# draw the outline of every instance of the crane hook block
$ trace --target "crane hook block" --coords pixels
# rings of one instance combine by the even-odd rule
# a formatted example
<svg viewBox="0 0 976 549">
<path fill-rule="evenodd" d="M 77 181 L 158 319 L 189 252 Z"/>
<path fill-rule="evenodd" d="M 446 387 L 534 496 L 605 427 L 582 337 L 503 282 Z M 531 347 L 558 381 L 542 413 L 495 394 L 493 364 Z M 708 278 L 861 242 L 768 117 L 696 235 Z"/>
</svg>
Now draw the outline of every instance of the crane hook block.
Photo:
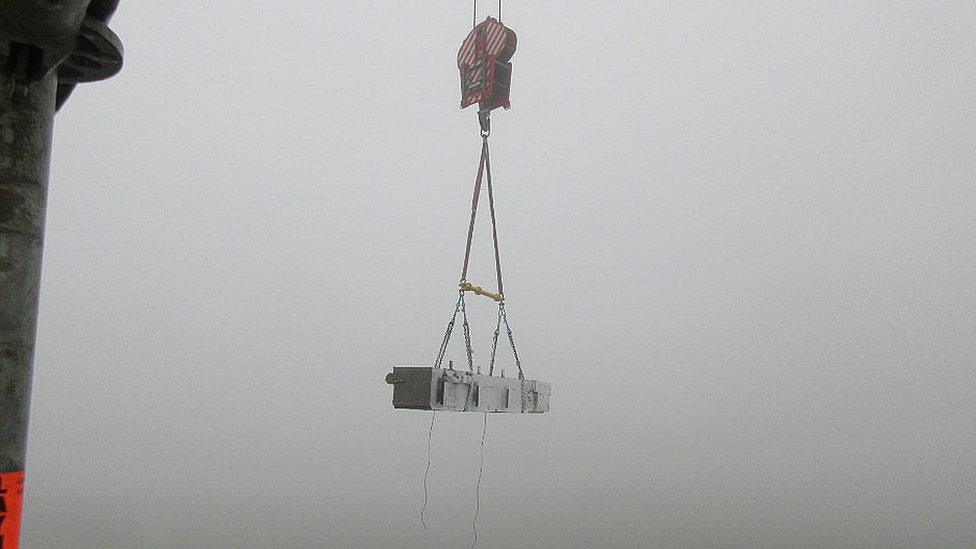
<svg viewBox="0 0 976 549">
<path fill-rule="evenodd" d="M 517 41 L 516 33 L 492 17 L 487 17 L 484 21 L 475 26 L 463 41 L 457 56 L 457 64 L 460 72 L 461 88 L 461 109 L 476 103 L 480 105 L 480 111 L 486 113 L 498 107 L 510 108 L 509 95 L 512 72 L 512 65 L 510 61 L 515 52 Z"/>
</svg>

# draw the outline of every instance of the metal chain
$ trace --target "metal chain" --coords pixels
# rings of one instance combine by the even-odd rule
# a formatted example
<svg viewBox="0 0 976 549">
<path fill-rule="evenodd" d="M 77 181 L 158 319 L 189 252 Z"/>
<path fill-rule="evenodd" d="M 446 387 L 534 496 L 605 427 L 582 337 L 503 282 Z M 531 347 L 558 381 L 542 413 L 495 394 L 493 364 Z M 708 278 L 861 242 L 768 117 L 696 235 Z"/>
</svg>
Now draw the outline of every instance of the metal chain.
<svg viewBox="0 0 976 549">
<path fill-rule="evenodd" d="M 468 371 L 471 372 L 474 370 L 472 345 L 471 345 L 470 328 L 466 311 L 465 303 L 463 297 L 463 292 L 462 290 L 460 299 L 463 324 L 463 330 L 465 341 L 466 351 L 468 363 Z M 480 375 L 480 365 L 478 368 L 478 372 Z"/>
<path fill-rule="evenodd" d="M 502 320 L 502 312 L 503 308 L 501 304 L 500 304 L 497 318 L 496 327 L 493 334 L 492 346 L 489 364 L 489 376 L 493 376 L 493 372 L 496 354 L 498 340 L 500 333 L 500 328 Z"/>
<path fill-rule="evenodd" d="M 503 302 L 499 303 L 500 315 L 505 325 L 508 338 L 510 342 L 518 371 L 518 375 L 520 380 L 524 379 L 524 376 L 522 366 L 514 340 L 513 333 L 506 314 Z"/>
<path fill-rule="evenodd" d="M 470 328 L 466 308 L 463 291 L 459 291 L 459 297 L 452 317 L 448 324 L 439 349 L 437 357 L 435 359 L 434 368 L 441 368 L 446 351 L 451 337 L 458 312 L 460 311 L 462 316 L 462 323 L 468 367 L 469 372 L 474 372 L 473 355 L 473 351 L 471 343 Z M 477 373 L 482 373 L 479 365 Z"/>
<path fill-rule="evenodd" d="M 463 302 L 463 292 L 459 292 L 459 297 L 457 302 L 451 319 L 448 324 L 444 335 L 434 364 L 434 368 L 441 368 L 441 367 L 453 329 L 456 320 L 457 314 L 460 309 Z"/>
</svg>

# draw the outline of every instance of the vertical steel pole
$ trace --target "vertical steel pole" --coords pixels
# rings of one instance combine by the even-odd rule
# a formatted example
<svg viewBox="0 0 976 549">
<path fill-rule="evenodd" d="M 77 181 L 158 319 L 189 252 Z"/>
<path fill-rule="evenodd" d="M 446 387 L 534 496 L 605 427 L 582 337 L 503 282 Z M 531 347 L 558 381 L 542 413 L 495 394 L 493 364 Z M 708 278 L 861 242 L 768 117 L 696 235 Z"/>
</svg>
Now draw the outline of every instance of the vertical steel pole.
<svg viewBox="0 0 976 549">
<path fill-rule="evenodd" d="M 52 74 L 30 84 L 17 83 L 0 71 L 0 288 L 0 432 L 0 471 L 22 470 L 24 463 L 27 419 L 38 303 L 47 190 L 56 89 L 56 76 Z"/>
<path fill-rule="evenodd" d="M 108 78 L 118 72 L 122 63 L 122 44 L 106 24 L 119 0 L 1 0 L 0 5 L 0 549 L 16 549 L 19 545 L 20 514 L 22 508 L 28 420 L 36 329 L 53 121 L 55 110 L 67 98 L 75 84 Z"/>
<path fill-rule="evenodd" d="M 36 330 L 47 190 L 57 79 L 53 71 L 39 80 L 24 84 L 0 70 L 0 513 L 5 514 L 0 529 L 0 547 L 16 547 L 19 536 L 19 519 L 22 496 L 35 335 Z"/>
</svg>

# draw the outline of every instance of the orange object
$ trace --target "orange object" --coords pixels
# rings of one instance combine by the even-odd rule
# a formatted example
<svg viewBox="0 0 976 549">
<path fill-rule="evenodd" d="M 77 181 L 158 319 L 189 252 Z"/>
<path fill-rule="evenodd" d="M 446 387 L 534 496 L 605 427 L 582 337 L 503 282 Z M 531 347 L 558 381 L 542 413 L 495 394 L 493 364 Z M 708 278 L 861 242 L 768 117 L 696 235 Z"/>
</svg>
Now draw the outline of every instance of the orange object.
<svg viewBox="0 0 976 549">
<path fill-rule="evenodd" d="M 515 53 L 517 38 L 514 32 L 492 17 L 487 17 L 484 21 L 473 28 L 462 43 L 457 58 L 461 81 L 461 109 L 479 102 L 482 111 L 489 111 L 498 107 L 510 108 L 509 95 L 512 66 L 510 60 Z"/>
<path fill-rule="evenodd" d="M 0 549 L 18 549 L 19 545 L 21 517 L 23 499 L 25 471 L 20 471 L 0 473 Z"/>
</svg>

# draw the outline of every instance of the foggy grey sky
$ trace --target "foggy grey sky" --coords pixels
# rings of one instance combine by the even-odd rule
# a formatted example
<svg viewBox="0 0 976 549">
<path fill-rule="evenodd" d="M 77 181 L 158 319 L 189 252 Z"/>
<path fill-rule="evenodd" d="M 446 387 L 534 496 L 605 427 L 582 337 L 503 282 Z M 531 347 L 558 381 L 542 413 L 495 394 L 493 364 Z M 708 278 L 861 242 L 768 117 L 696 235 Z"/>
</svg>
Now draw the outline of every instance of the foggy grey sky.
<svg viewBox="0 0 976 549">
<path fill-rule="evenodd" d="M 970 2 L 508 2 L 503 20 L 518 33 L 511 110 L 493 116 L 492 158 L 508 307 L 528 376 L 553 383 L 553 411 L 545 416 L 488 418 L 479 547 L 959 547 L 976 545 L 976 294 L 973 283 L 976 266 L 976 7 Z M 78 88 L 56 122 L 30 432 L 25 528 L 26 547 L 461 547 L 469 545 L 482 417 L 439 413 L 434 431 L 428 532 L 418 525 L 429 414 L 393 410 L 384 376 L 393 365 L 431 363 L 453 305 L 479 145 L 475 112 L 459 110 L 455 51 L 471 25 L 470 2 L 140 2 L 124 0 L 111 24 L 125 44 L 126 67 L 114 79 Z M 476 360 L 484 363 L 494 315 L 490 302 L 472 300 Z M 472 281 L 491 283 L 490 247 L 485 223 L 478 226 Z M 457 338 L 447 358 L 464 358 Z"/>
</svg>

